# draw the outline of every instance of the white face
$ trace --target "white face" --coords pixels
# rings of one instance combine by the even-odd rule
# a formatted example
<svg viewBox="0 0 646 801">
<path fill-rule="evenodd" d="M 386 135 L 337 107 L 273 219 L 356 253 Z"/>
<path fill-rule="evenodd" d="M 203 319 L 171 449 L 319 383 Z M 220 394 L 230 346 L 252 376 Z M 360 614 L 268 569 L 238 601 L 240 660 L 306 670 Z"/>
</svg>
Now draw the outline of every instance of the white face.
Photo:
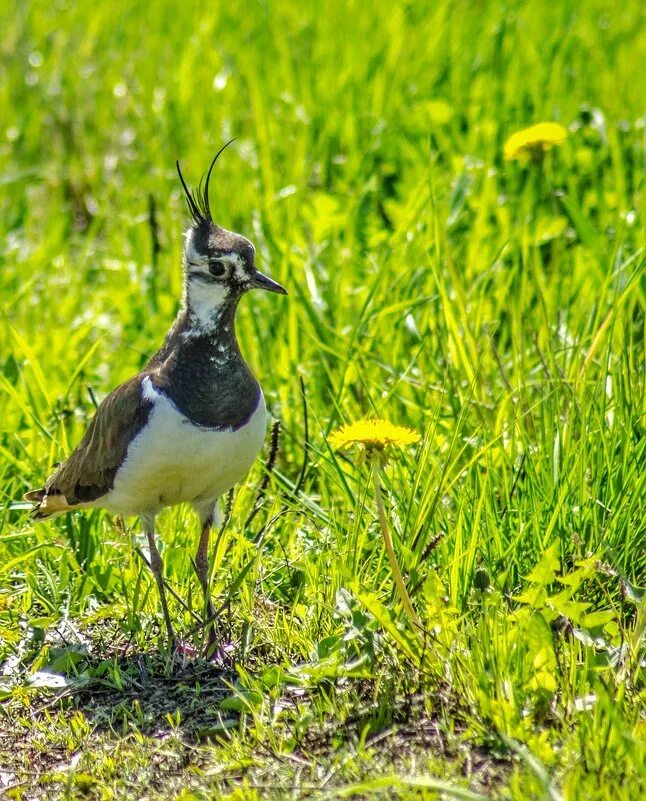
<svg viewBox="0 0 646 801">
<path fill-rule="evenodd" d="M 255 266 L 255 248 L 245 237 L 217 226 L 211 222 L 201 221 L 189 229 L 185 234 L 184 261 L 185 290 L 183 299 L 194 329 L 214 329 L 225 310 L 234 311 L 238 300 L 245 292 L 255 287 L 281 294 L 288 294 L 282 286 L 257 270 Z"/>
<path fill-rule="evenodd" d="M 241 252 L 226 247 L 233 238 L 239 239 L 253 259 L 254 249 L 249 241 L 227 231 L 213 243 L 209 242 L 207 252 L 202 249 L 206 243 L 201 242 L 202 246 L 198 248 L 194 229 L 189 229 L 186 235 L 184 258 L 186 295 L 185 299 L 193 319 L 199 327 L 208 328 L 215 323 L 223 307 L 233 299 L 240 296 L 250 285 L 250 268 Z"/>
</svg>

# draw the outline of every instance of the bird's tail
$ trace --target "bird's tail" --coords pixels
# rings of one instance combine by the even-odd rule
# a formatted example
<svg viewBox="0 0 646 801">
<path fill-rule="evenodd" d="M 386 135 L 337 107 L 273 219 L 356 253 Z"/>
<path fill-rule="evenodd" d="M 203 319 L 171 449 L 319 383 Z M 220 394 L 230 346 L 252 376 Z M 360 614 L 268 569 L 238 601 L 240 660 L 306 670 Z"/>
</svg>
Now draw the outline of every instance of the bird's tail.
<svg viewBox="0 0 646 801">
<path fill-rule="evenodd" d="M 61 493 L 49 494 L 45 487 L 30 491 L 24 494 L 24 499 L 35 504 L 30 514 L 33 519 L 38 520 L 47 519 L 64 513 L 72 508 L 68 503 L 66 497 Z"/>
</svg>

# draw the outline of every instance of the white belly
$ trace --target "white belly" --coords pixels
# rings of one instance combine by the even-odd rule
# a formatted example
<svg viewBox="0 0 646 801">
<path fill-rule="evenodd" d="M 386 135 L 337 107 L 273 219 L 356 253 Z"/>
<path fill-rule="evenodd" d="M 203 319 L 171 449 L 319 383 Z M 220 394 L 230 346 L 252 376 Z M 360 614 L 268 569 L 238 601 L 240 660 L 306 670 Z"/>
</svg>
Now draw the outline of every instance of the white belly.
<svg viewBox="0 0 646 801">
<path fill-rule="evenodd" d="M 130 445 L 125 461 L 116 474 L 113 489 L 101 501 L 101 505 L 113 513 L 126 515 L 155 514 L 162 508 L 184 502 L 189 502 L 199 506 L 215 500 L 242 479 L 250 469 L 262 447 L 266 431 L 266 407 L 261 393 L 258 407 L 247 424 L 236 431 L 212 431 L 194 426 L 181 414 L 164 395 L 155 392 L 154 406 L 147 424 Z"/>
</svg>

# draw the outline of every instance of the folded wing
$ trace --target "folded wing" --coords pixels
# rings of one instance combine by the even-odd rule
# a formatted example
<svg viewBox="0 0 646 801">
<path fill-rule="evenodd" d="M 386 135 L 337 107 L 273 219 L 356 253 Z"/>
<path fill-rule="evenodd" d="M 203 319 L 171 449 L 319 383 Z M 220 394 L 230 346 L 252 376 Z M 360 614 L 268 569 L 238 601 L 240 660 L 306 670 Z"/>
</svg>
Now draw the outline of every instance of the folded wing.
<svg viewBox="0 0 646 801">
<path fill-rule="evenodd" d="M 91 506 L 112 489 L 115 475 L 127 456 L 128 446 L 147 423 L 153 403 L 142 395 L 143 374 L 139 374 L 118 387 L 101 403 L 82 440 L 69 457 L 47 481 L 44 487 L 26 493 L 24 498 L 36 504 L 32 513 L 36 519 L 42 519 L 63 513 L 80 506 Z"/>
</svg>

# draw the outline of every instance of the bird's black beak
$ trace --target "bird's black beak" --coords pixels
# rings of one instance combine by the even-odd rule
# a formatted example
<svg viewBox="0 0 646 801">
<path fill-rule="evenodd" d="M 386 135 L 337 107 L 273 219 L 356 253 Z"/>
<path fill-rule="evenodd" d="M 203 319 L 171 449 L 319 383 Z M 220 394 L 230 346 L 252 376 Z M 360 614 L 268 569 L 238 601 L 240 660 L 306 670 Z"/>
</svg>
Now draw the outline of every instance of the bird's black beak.
<svg viewBox="0 0 646 801">
<path fill-rule="evenodd" d="M 285 288 L 256 269 L 251 281 L 251 286 L 280 294 L 286 295 L 288 294 Z"/>
</svg>

